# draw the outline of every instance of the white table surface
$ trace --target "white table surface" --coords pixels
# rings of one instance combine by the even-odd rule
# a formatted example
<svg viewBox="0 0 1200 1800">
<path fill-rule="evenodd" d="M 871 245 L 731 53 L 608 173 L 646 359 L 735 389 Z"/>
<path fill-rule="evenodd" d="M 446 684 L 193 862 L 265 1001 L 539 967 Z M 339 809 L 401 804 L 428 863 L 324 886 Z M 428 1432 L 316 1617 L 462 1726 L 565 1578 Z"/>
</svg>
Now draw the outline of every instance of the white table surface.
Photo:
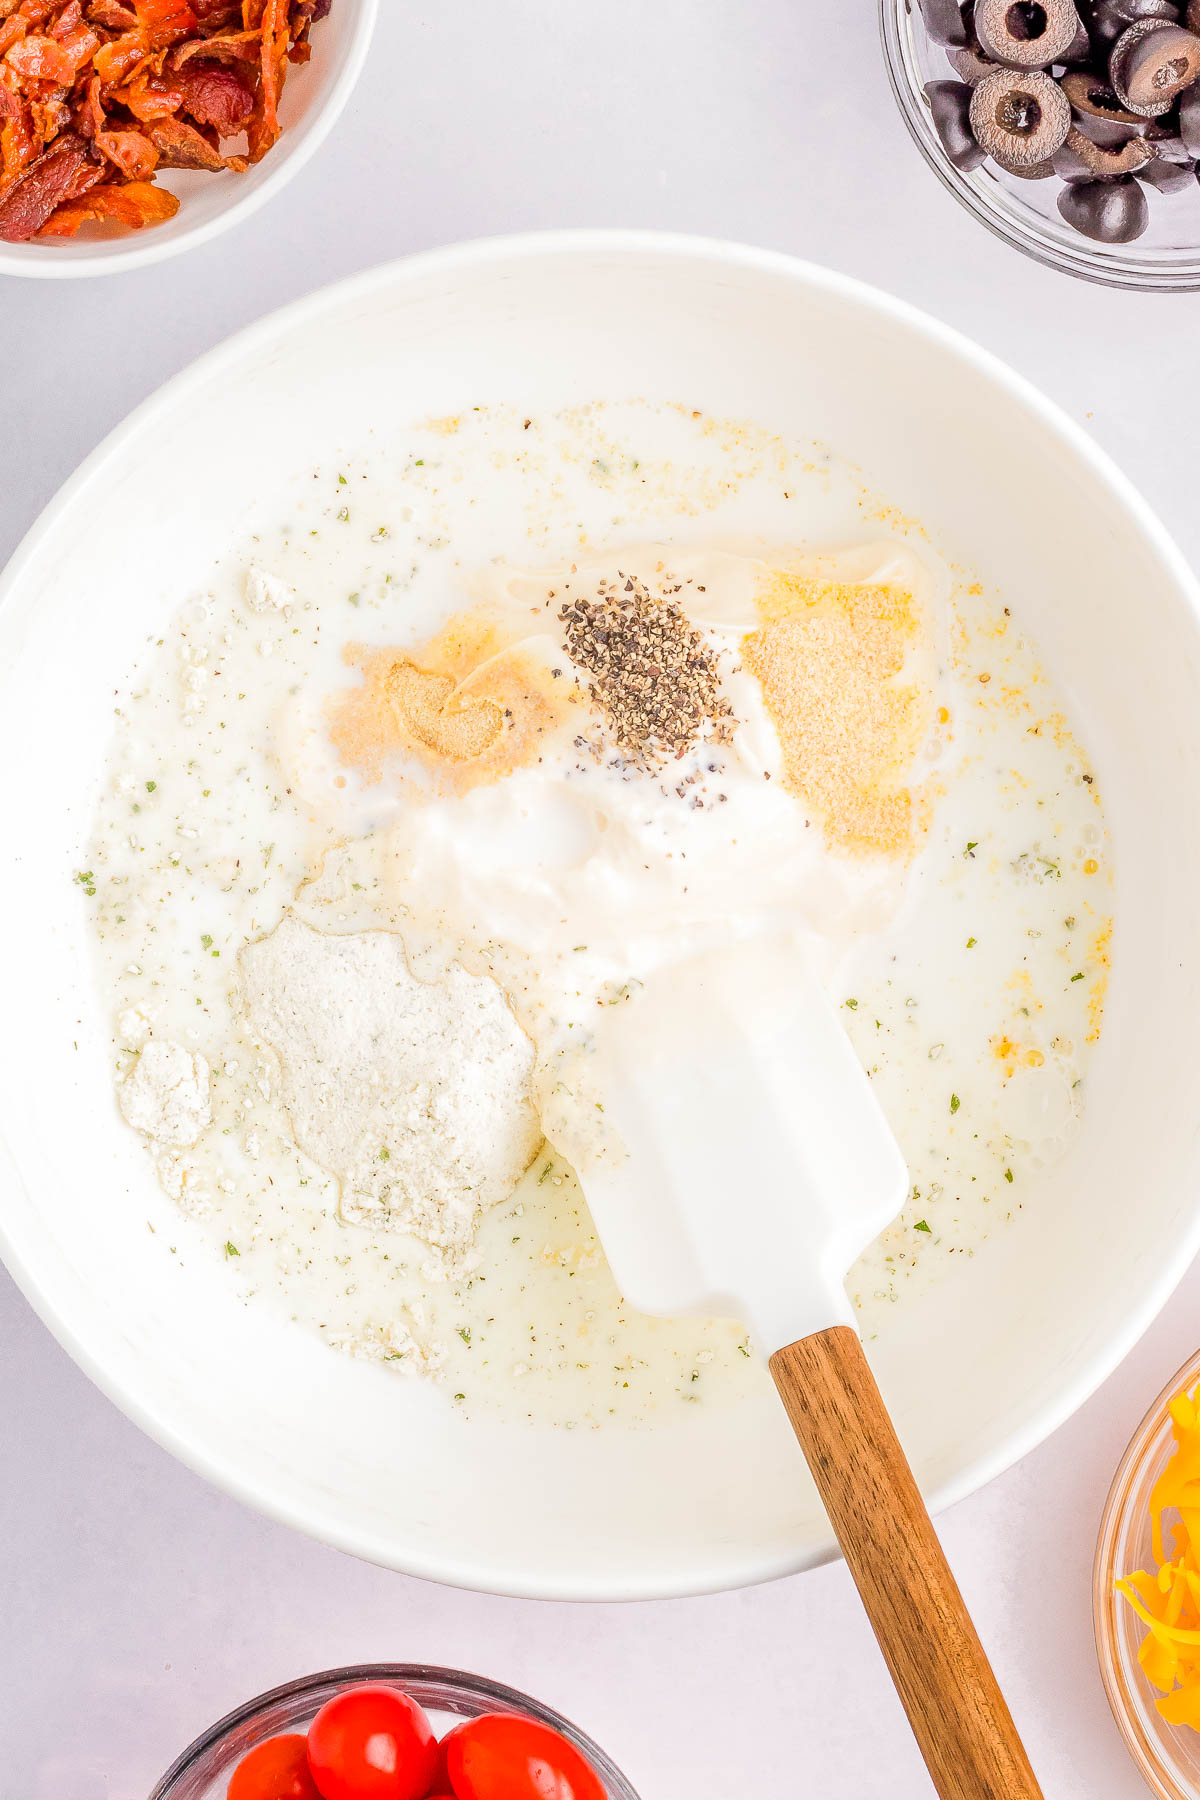
<svg viewBox="0 0 1200 1800">
<path fill-rule="evenodd" d="M 1087 426 L 1142 484 L 1193 558 L 1200 554 L 1194 443 L 1200 424 L 1200 297 L 1119 296 L 1050 274 L 994 242 L 943 193 L 908 141 L 885 84 L 871 0 L 826 7 L 813 0 L 383 0 L 384 20 L 365 82 L 317 163 L 252 223 L 192 255 L 127 277 L 64 283 L 0 281 L 0 559 L 79 460 L 143 395 L 235 328 L 327 281 L 405 252 L 482 234 L 574 225 L 640 226 L 708 233 L 798 253 L 886 286 L 970 333 L 1023 370 Z M 716 1599 L 612 1608 L 523 1603 L 440 1589 L 365 1566 L 260 1519 L 175 1464 L 91 1388 L 0 1273 L 0 1794 L 10 1800 L 144 1800 L 159 1772 L 196 1731 L 249 1694 L 316 1667 L 369 1659 L 430 1660 L 484 1671 L 541 1695 L 593 1730 L 649 1800 L 917 1799 L 931 1792 L 843 1567 Z M 1200 1339 L 1200 1270 L 1109 1384 L 1047 1446 L 942 1519 L 945 1542 L 1051 1800 L 1134 1800 L 1143 1792 L 1108 1715 L 1090 1644 L 1089 1572 L 1098 1514 L 1115 1460 L 1148 1401 Z"/>
</svg>

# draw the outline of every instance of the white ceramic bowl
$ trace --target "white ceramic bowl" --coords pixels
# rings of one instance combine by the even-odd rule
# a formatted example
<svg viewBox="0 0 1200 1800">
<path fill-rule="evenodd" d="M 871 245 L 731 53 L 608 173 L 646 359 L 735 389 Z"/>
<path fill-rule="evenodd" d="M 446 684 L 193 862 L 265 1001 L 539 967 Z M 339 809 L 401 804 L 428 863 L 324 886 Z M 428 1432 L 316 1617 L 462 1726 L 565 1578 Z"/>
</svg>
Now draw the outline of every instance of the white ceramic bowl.
<svg viewBox="0 0 1200 1800">
<path fill-rule="evenodd" d="M 1068 695 L 1103 782 L 1118 860 L 1116 965 L 1083 1138 L 1016 1227 L 996 1236 L 919 1304 L 899 1306 L 870 1352 L 924 1488 L 937 1506 L 964 1495 L 1030 1449 L 1089 1395 L 1160 1308 L 1200 1240 L 1200 1138 L 1195 1125 L 1200 1042 L 1200 958 L 1192 901 L 1200 883 L 1200 632 L 1197 585 L 1146 505 L 1082 432 L 1010 371 L 935 322 L 859 284 L 779 256 L 724 245 L 633 234 L 588 233 L 473 244 L 382 268 L 290 307 L 207 356 L 140 409 L 82 468 L 36 526 L 7 573 L 0 610 L 0 938 L 5 950 L 5 1029 L 0 1034 L 0 1249 L 33 1304 L 92 1377 L 153 1435 L 222 1486 L 296 1527 L 380 1563 L 459 1584 L 539 1596 L 661 1596 L 749 1583 L 811 1565 L 829 1554 L 829 1532 L 787 1427 L 771 1399 L 651 1431 L 557 1433 L 456 1418 L 434 1391 L 331 1354 L 305 1333 L 242 1306 L 149 1178 L 138 1140 L 119 1123 L 110 1088 L 107 1025 L 93 991 L 84 906 L 72 879 L 89 829 L 116 685 L 156 625 L 240 536 L 248 495 L 270 499 L 318 463 L 415 419 L 497 401 L 539 411 L 599 397 L 655 396 L 824 440 L 862 465 L 868 481 L 1016 600 Z M 229 432 L 229 396 L 254 430 Z"/>
<path fill-rule="evenodd" d="M 312 30 L 310 62 L 290 69 L 280 106 L 281 137 L 266 157 L 243 174 L 167 170 L 158 180 L 181 198 L 178 214 L 164 224 L 120 237 L 36 241 L 14 244 L 0 242 L 0 275 L 59 278 L 117 273 L 154 263 L 206 242 L 254 213 L 298 174 L 325 139 L 345 105 L 361 71 L 377 20 L 379 0 L 336 0 L 328 17 Z"/>
</svg>

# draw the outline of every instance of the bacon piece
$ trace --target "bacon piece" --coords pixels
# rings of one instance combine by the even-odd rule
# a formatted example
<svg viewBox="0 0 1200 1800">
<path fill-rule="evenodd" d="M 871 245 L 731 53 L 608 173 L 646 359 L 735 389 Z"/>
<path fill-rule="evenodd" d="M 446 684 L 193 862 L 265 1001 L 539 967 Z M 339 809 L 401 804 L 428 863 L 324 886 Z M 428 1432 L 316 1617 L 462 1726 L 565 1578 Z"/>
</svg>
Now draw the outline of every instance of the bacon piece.
<svg viewBox="0 0 1200 1800">
<path fill-rule="evenodd" d="M 174 36 L 187 36 L 197 31 L 199 22 L 189 0 L 132 0 L 140 27 L 153 38 L 156 44 L 167 41 Z"/>
<path fill-rule="evenodd" d="M 46 146 L 68 128 L 72 123 L 66 88 L 46 90 L 30 99 L 29 108 L 34 133 L 40 145 Z"/>
<path fill-rule="evenodd" d="M 143 181 L 151 176 L 160 159 L 158 150 L 147 135 L 134 130 L 121 129 L 100 131 L 95 138 L 96 146 L 129 181 Z"/>
<path fill-rule="evenodd" d="M 83 21 L 82 0 L 68 0 L 68 4 L 62 8 L 56 19 L 52 21 L 48 28 L 48 34 L 59 40 L 73 32 Z"/>
<path fill-rule="evenodd" d="M 64 199 L 68 197 L 89 160 L 89 149 L 85 140 L 75 133 L 64 133 L 53 145 L 26 167 L 0 203 L 0 241 L 23 242 L 34 236 Z"/>
<path fill-rule="evenodd" d="M 262 39 L 260 57 L 260 77 L 255 111 L 247 127 L 251 163 L 259 162 L 274 145 L 280 134 L 277 108 L 287 71 L 287 53 L 290 46 L 290 27 L 287 0 L 266 0 L 262 21 Z"/>
<path fill-rule="evenodd" d="M 226 164 L 219 148 L 193 126 L 178 118 L 169 118 L 152 122 L 149 127 L 149 135 L 159 154 L 161 164 L 165 167 L 205 170 L 211 172 L 224 171 Z"/>
<path fill-rule="evenodd" d="M 245 129 L 255 107 L 255 93 L 232 67 L 198 60 L 190 63 L 174 77 L 184 93 L 183 111 L 199 124 L 214 126 L 222 137 L 235 136 Z"/>
<path fill-rule="evenodd" d="M 150 46 L 144 33 L 139 28 L 118 36 L 103 46 L 96 54 L 93 64 L 94 70 L 106 87 L 112 87 L 128 80 L 148 55 Z"/>
<path fill-rule="evenodd" d="M 93 139 L 106 128 L 106 117 L 101 93 L 102 85 L 98 76 L 92 75 L 78 104 L 77 119 L 77 128 L 82 135 Z"/>
<path fill-rule="evenodd" d="M 59 207 L 37 233 L 41 238 L 74 236 L 84 224 L 94 222 L 110 223 L 128 230 L 137 230 L 164 222 L 174 216 L 179 207 L 178 197 L 150 182 L 125 184 L 106 184 L 95 187 L 85 198 L 68 201 Z"/>
<path fill-rule="evenodd" d="M 72 79 L 91 62 L 102 41 L 90 25 L 81 20 L 67 32 L 56 31 L 54 35 L 61 48 L 71 60 L 73 67 Z"/>
<path fill-rule="evenodd" d="M 20 4 L 0 26 L 0 57 L 4 57 L 9 48 L 25 36 L 30 29 L 42 23 L 51 11 L 51 0 L 22 0 Z"/>
<path fill-rule="evenodd" d="M 183 104 L 183 91 L 172 82 L 156 76 L 146 69 L 139 73 L 128 87 L 117 91 L 113 98 L 128 109 L 142 123 L 170 117 L 178 113 Z"/>
<path fill-rule="evenodd" d="M 121 33 L 137 28 L 137 17 L 131 6 L 121 3 L 121 0 L 89 0 L 87 16 L 91 22 L 106 30 Z"/>
<path fill-rule="evenodd" d="M 39 148 L 28 107 L 18 99 L 18 111 L 15 116 L 9 115 L 0 129 L 0 197 L 6 195 L 13 187 L 23 171 L 36 158 Z"/>
<path fill-rule="evenodd" d="M 27 34 L 6 52 L 5 62 L 17 75 L 22 83 L 47 82 L 61 86 L 69 86 L 75 78 L 76 65 L 69 51 L 49 35 Z"/>
<path fill-rule="evenodd" d="M 193 58 L 213 59 L 254 62 L 258 60 L 260 45 L 260 32 L 246 31 L 194 39 L 177 46 L 171 53 L 170 60 L 173 68 L 181 69 Z"/>
</svg>

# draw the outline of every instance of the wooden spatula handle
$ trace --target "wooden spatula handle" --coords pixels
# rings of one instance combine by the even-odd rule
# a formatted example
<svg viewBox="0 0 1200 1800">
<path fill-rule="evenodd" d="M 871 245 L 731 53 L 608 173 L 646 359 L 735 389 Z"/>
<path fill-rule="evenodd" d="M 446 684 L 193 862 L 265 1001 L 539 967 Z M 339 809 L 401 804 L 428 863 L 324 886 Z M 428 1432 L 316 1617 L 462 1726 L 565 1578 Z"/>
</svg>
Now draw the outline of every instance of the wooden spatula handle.
<svg viewBox="0 0 1200 1800">
<path fill-rule="evenodd" d="M 1041 1791 L 942 1549 L 856 1333 L 837 1326 L 784 1348 L 771 1358 L 770 1370 L 800 1442 L 941 1800 L 1041 1800 Z"/>
</svg>

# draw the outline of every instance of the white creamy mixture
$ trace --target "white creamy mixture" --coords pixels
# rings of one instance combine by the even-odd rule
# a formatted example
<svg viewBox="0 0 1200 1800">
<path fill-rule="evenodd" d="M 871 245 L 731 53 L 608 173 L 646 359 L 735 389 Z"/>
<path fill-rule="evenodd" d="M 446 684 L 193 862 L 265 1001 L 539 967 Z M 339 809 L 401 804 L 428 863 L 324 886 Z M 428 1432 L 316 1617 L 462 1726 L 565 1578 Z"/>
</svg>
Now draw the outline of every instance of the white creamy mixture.
<svg viewBox="0 0 1200 1800">
<path fill-rule="evenodd" d="M 1108 959 L 1110 871 L 1097 786 L 1018 620 L 1019 603 L 981 593 L 819 451 L 675 408 L 590 407 L 539 422 L 486 410 L 413 429 L 401 447 L 312 472 L 179 609 L 120 697 L 108 784 L 81 886 L 94 914 L 104 981 L 113 1001 L 117 1099 L 164 1183 L 254 1303 L 276 1305 L 351 1353 L 436 1374 L 452 1403 L 573 1424 L 646 1420 L 677 1404 L 728 1404 L 761 1376 L 737 1325 L 642 1319 L 624 1309 L 601 1257 L 568 1162 L 609 1151 L 587 1044 L 597 1005 L 621 1005 L 653 969 L 739 936 L 793 929 L 813 944 L 910 1164 L 911 1202 L 851 1278 L 867 1332 L 1022 1211 L 1040 1172 L 1068 1145 L 1084 1102 L 1087 1054 L 1099 1031 Z M 569 650 L 564 610 L 637 585 L 654 608 L 673 604 L 703 646 L 730 717 L 644 765 L 622 745 Z"/>
</svg>

